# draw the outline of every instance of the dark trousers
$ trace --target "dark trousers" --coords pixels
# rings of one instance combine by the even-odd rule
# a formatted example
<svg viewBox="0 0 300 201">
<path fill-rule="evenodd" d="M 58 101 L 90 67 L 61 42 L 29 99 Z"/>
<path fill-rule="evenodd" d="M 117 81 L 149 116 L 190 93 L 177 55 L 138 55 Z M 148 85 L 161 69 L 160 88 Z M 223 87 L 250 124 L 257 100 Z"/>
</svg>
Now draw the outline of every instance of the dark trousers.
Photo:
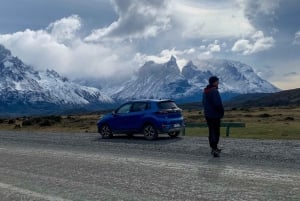
<svg viewBox="0 0 300 201">
<path fill-rule="evenodd" d="M 221 121 L 220 119 L 216 119 L 206 118 L 207 123 L 209 131 L 209 140 L 210 146 L 212 149 L 216 149 L 218 145 L 220 136 L 220 127 Z"/>
</svg>

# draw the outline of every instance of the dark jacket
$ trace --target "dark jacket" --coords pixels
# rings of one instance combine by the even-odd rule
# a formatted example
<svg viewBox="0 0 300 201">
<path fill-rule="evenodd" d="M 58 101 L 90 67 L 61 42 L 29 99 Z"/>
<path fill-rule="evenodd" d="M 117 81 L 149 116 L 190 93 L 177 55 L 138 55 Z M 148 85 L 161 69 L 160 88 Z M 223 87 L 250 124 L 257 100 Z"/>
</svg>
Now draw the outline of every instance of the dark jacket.
<svg viewBox="0 0 300 201">
<path fill-rule="evenodd" d="M 204 89 L 202 102 L 203 104 L 205 117 L 208 118 L 212 118 L 219 119 L 223 118 L 224 114 L 224 109 L 220 95 L 218 91 L 217 87 L 209 85 Z"/>
</svg>

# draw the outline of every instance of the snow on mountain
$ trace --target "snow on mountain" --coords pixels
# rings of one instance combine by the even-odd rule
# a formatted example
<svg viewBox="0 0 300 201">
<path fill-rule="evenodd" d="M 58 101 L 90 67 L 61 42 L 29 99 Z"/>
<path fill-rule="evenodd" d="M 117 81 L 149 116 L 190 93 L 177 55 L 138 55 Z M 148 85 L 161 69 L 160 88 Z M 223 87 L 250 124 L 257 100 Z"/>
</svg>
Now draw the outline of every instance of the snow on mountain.
<svg viewBox="0 0 300 201">
<path fill-rule="evenodd" d="M 25 104 L 25 105 L 45 103 L 56 105 L 65 105 L 74 106 L 94 104 L 109 104 L 114 102 L 111 98 L 99 91 L 101 90 L 95 88 L 82 86 L 78 84 L 71 82 L 66 78 L 61 76 L 56 72 L 52 70 L 47 70 L 44 72 L 35 71 L 32 67 L 25 64 L 19 59 L 12 56 L 9 50 L 5 49 L 6 48 L 0 44 L 0 102 L 2 105 Z"/>
<path fill-rule="evenodd" d="M 236 61 L 222 60 L 207 60 L 203 61 L 197 66 L 191 62 L 190 62 L 180 71 L 175 58 L 173 57 L 166 63 L 162 64 L 158 64 L 152 61 L 146 62 L 131 79 L 115 90 L 110 92 L 113 98 L 117 100 L 122 100 L 146 98 L 169 98 L 181 101 L 199 101 L 201 97 L 203 89 L 208 83 L 208 78 L 213 75 L 217 75 L 220 79 L 220 92 L 225 95 L 232 94 L 261 93 L 270 93 L 280 91 L 275 86 L 259 77 L 250 66 Z M 105 90 L 111 90 L 107 86 Z"/>
<path fill-rule="evenodd" d="M 153 61 L 146 62 L 128 82 L 124 83 L 116 93 L 112 95 L 113 98 L 119 100 L 135 99 L 158 98 L 167 98 L 171 97 L 175 98 L 179 98 L 185 94 L 183 93 L 191 87 L 187 81 L 182 75 L 174 57 L 172 57 L 167 63 L 161 64 L 154 63 Z"/>
<path fill-rule="evenodd" d="M 242 94 L 255 93 L 272 93 L 280 90 L 267 81 L 258 76 L 250 66 L 237 61 L 224 60 L 218 59 L 212 59 L 210 60 L 206 60 L 201 63 L 198 68 L 204 70 L 208 70 L 212 72 L 221 79 L 220 82 L 220 92 L 230 92 Z"/>
</svg>

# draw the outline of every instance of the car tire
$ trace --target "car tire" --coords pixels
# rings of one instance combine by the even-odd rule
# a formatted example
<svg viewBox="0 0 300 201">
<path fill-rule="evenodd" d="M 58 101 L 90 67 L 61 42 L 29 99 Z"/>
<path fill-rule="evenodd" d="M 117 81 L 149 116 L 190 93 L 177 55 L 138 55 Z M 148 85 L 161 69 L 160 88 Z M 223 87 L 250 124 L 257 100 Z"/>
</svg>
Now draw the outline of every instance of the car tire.
<svg viewBox="0 0 300 201">
<path fill-rule="evenodd" d="M 128 133 L 126 134 L 128 138 L 133 138 L 133 133 Z"/>
<path fill-rule="evenodd" d="M 168 134 L 171 138 L 175 138 L 179 136 L 180 132 L 181 131 L 176 131 L 172 132 L 168 133 Z"/>
<path fill-rule="evenodd" d="M 157 139 L 158 135 L 158 133 L 155 127 L 151 124 L 146 124 L 143 129 L 143 133 L 146 140 L 153 140 Z"/>
<path fill-rule="evenodd" d="M 112 131 L 111 130 L 109 126 L 105 124 L 106 125 L 103 125 L 100 129 L 100 133 L 103 139 L 109 139 L 113 137 Z"/>
</svg>

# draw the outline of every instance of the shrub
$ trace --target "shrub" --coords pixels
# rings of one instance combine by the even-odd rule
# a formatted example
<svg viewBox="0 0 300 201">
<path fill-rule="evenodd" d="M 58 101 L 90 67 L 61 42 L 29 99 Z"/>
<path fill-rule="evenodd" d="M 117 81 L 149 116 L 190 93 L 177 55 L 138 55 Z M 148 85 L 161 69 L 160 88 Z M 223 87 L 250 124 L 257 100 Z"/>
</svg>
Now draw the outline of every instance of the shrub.
<svg viewBox="0 0 300 201">
<path fill-rule="evenodd" d="M 267 113 L 262 113 L 264 114 L 257 115 L 262 118 L 266 118 L 271 117 L 271 115 Z"/>
<path fill-rule="evenodd" d="M 14 129 L 19 129 L 23 127 L 19 124 L 18 124 L 16 125 L 15 125 Z"/>
<path fill-rule="evenodd" d="M 22 124 L 24 126 L 29 126 L 33 125 L 33 121 L 30 119 L 26 119 L 28 120 L 24 120 Z"/>
<path fill-rule="evenodd" d="M 250 114 L 246 114 L 246 115 L 243 116 L 245 117 L 252 117 L 254 116 Z"/>
<path fill-rule="evenodd" d="M 33 124 L 37 124 L 41 122 L 42 122 L 42 118 L 40 117 L 34 117 L 36 118 L 32 118 L 32 120 Z"/>
<path fill-rule="evenodd" d="M 49 121 L 51 120 L 46 119 L 44 120 L 39 124 L 41 127 L 50 126 L 53 124 Z"/>
<path fill-rule="evenodd" d="M 59 122 L 57 123 L 61 122 L 62 118 L 61 116 L 48 116 L 50 117 L 46 118 L 55 122 Z"/>
<path fill-rule="evenodd" d="M 187 118 L 195 120 L 200 119 L 200 116 L 196 115 L 192 115 Z"/>
<path fill-rule="evenodd" d="M 240 110 L 246 112 L 250 112 L 250 109 L 248 108 L 240 108 Z"/>
<path fill-rule="evenodd" d="M 8 122 L 8 124 L 15 124 L 16 120 L 15 122 L 15 119 L 10 119 Z"/>
<path fill-rule="evenodd" d="M 295 120 L 294 117 L 287 117 L 283 120 L 288 121 L 294 121 Z"/>
<path fill-rule="evenodd" d="M 4 120 L 2 119 L 0 119 L 0 124 L 4 123 Z"/>
</svg>

